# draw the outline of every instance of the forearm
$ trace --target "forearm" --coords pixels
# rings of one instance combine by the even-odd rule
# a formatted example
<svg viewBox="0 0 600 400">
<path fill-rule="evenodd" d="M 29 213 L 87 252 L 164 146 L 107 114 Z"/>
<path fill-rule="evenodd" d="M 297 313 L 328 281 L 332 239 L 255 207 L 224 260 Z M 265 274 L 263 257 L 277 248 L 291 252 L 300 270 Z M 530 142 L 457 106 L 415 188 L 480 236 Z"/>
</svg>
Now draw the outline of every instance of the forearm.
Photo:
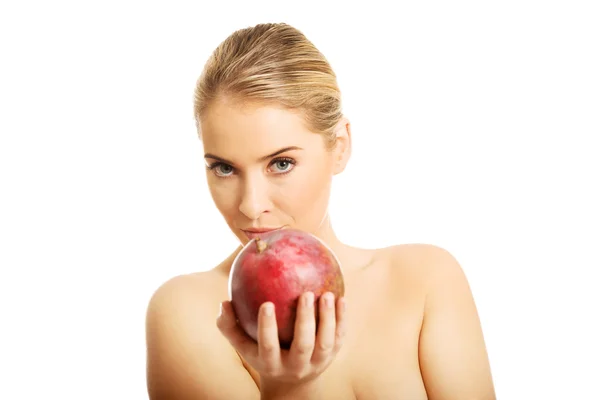
<svg viewBox="0 0 600 400">
<path fill-rule="evenodd" d="M 316 379 L 299 385 L 291 385 L 261 381 L 261 400 L 320 400 L 324 398 L 320 384 L 320 379 Z"/>
</svg>

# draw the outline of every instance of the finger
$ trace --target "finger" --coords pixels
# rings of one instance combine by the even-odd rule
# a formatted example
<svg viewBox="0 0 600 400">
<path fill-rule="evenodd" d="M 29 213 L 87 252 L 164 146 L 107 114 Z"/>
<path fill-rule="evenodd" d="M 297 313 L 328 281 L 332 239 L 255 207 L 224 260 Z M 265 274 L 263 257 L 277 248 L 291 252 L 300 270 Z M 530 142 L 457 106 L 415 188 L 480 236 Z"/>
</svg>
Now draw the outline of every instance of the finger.
<svg viewBox="0 0 600 400">
<path fill-rule="evenodd" d="M 319 322 L 314 353 L 312 359 L 313 364 L 322 362 L 330 357 L 334 348 L 336 340 L 336 318 L 335 299 L 333 293 L 327 292 L 322 295 L 319 302 Z"/>
<path fill-rule="evenodd" d="M 281 354 L 278 335 L 277 323 L 275 313 L 274 304 L 270 302 L 264 302 L 259 309 L 258 334 L 258 355 L 267 373 L 278 370 L 280 368 L 281 360 Z"/>
<path fill-rule="evenodd" d="M 306 292 L 299 298 L 295 324 L 294 337 L 291 345 L 289 357 L 291 362 L 297 367 L 303 366 L 309 362 L 312 356 L 314 348 L 316 330 L 316 326 L 314 300 L 314 294 L 311 292 Z"/>
<path fill-rule="evenodd" d="M 337 300 L 336 309 L 336 329 L 334 349 L 334 353 L 337 353 L 340 349 L 343 343 L 346 333 L 346 327 L 347 323 L 346 316 L 346 302 L 345 298 L 341 297 Z"/>
<path fill-rule="evenodd" d="M 217 320 L 217 326 L 221 332 L 234 348 L 239 352 L 241 356 L 247 359 L 254 358 L 256 357 L 258 353 L 257 344 L 251 337 L 247 335 L 239 325 L 236 320 L 234 311 L 230 301 L 225 301 L 221 303 L 221 312 Z"/>
</svg>

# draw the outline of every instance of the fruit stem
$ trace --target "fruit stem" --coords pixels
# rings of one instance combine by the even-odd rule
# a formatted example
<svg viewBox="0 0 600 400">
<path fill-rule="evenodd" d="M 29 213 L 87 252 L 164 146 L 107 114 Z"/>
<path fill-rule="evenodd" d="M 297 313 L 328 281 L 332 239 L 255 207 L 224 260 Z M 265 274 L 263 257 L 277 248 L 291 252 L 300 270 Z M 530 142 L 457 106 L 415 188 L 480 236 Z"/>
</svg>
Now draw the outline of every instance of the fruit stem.
<svg viewBox="0 0 600 400">
<path fill-rule="evenodd" d="M 266 242 L 265 242 L 259 238 L 257 238 L 256 241 L 257 248 L 259 253 L 261 253 L 265 250 L 267 246 Z"/>
</svg>

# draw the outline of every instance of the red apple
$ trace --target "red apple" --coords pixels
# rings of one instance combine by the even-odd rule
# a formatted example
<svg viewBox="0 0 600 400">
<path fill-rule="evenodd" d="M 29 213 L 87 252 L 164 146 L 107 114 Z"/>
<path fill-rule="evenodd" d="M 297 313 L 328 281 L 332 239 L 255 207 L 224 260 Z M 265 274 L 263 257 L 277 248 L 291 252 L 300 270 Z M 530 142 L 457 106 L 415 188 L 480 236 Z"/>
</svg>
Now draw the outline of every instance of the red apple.
<svg viewBox="0 0 600 400">
<path fill-rule="evenodd" d="M 274 304 L 281 348 L 289 348 L 293 339 L 298 299 L 303 292 L 313 292 L 315 296 L 315 307 L 316 321 L 318 325 L 318 298 L 325 292 L 332 292 L 336 299 L 344 295 L 344 280 L 339 261 L 331 249 L 323 242 L 312 234 L 294 229 L 282 229 L 269 232 L 247 243 L 233 261 L 229 277 L 229 295 L 240 326 L 252 338 L 257 341 L 258 314 L 259 308 L 263 303 L 268 301 Z"/>
</svg>

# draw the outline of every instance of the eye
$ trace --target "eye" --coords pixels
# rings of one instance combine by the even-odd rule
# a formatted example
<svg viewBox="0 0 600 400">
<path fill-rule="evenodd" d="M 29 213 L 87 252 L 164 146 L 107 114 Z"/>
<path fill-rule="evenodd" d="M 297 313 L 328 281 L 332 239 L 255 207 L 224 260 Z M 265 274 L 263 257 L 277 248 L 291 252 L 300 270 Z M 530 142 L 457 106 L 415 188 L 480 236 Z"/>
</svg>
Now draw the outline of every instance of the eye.
<svg viewBox="0 0 600 400">
<path fill-rule="evenodd" d="M 231 165 L 224 164 L 220 164 L 216 169 L 217 173 L 223 176 L 226 176 L 232 173 L 233 173 L 233 167 L 229 166 Z"/>
<path fill-rule="evenodd" d="M 208 166 L 208 169 L 213 171 L 217 176 L 221 177 L 225 177 L 229 176 L 234 172 L 234 168 L 231 166 L 227 164 L 221 162 L 217 162 Z"/>
<path fill-rule="evenodd" d="M 273 172 L 277 175 L 283 175 L 289 173 L 293 169 L 296 162 L 294 159 L 289 158 L 285 157 L 286 158 L 278 158 L 271 161 L 269 168 L 270 172 Z M 218 177 L 226 178 L 232 176 L 235 172 L 235 168 L 228 164 L 221 162 L 216 162 L 206 167 L 210 170 Z"/>
<path fill-rule="evenodd" d="M 278 174 L 284 174 L 290 172 L 293 168 L 295 164 L 294 160 L 290 158 L 279 158 L 272 161 L 271 166 L 275 170 L 274 172 Z"/>
</svg>

